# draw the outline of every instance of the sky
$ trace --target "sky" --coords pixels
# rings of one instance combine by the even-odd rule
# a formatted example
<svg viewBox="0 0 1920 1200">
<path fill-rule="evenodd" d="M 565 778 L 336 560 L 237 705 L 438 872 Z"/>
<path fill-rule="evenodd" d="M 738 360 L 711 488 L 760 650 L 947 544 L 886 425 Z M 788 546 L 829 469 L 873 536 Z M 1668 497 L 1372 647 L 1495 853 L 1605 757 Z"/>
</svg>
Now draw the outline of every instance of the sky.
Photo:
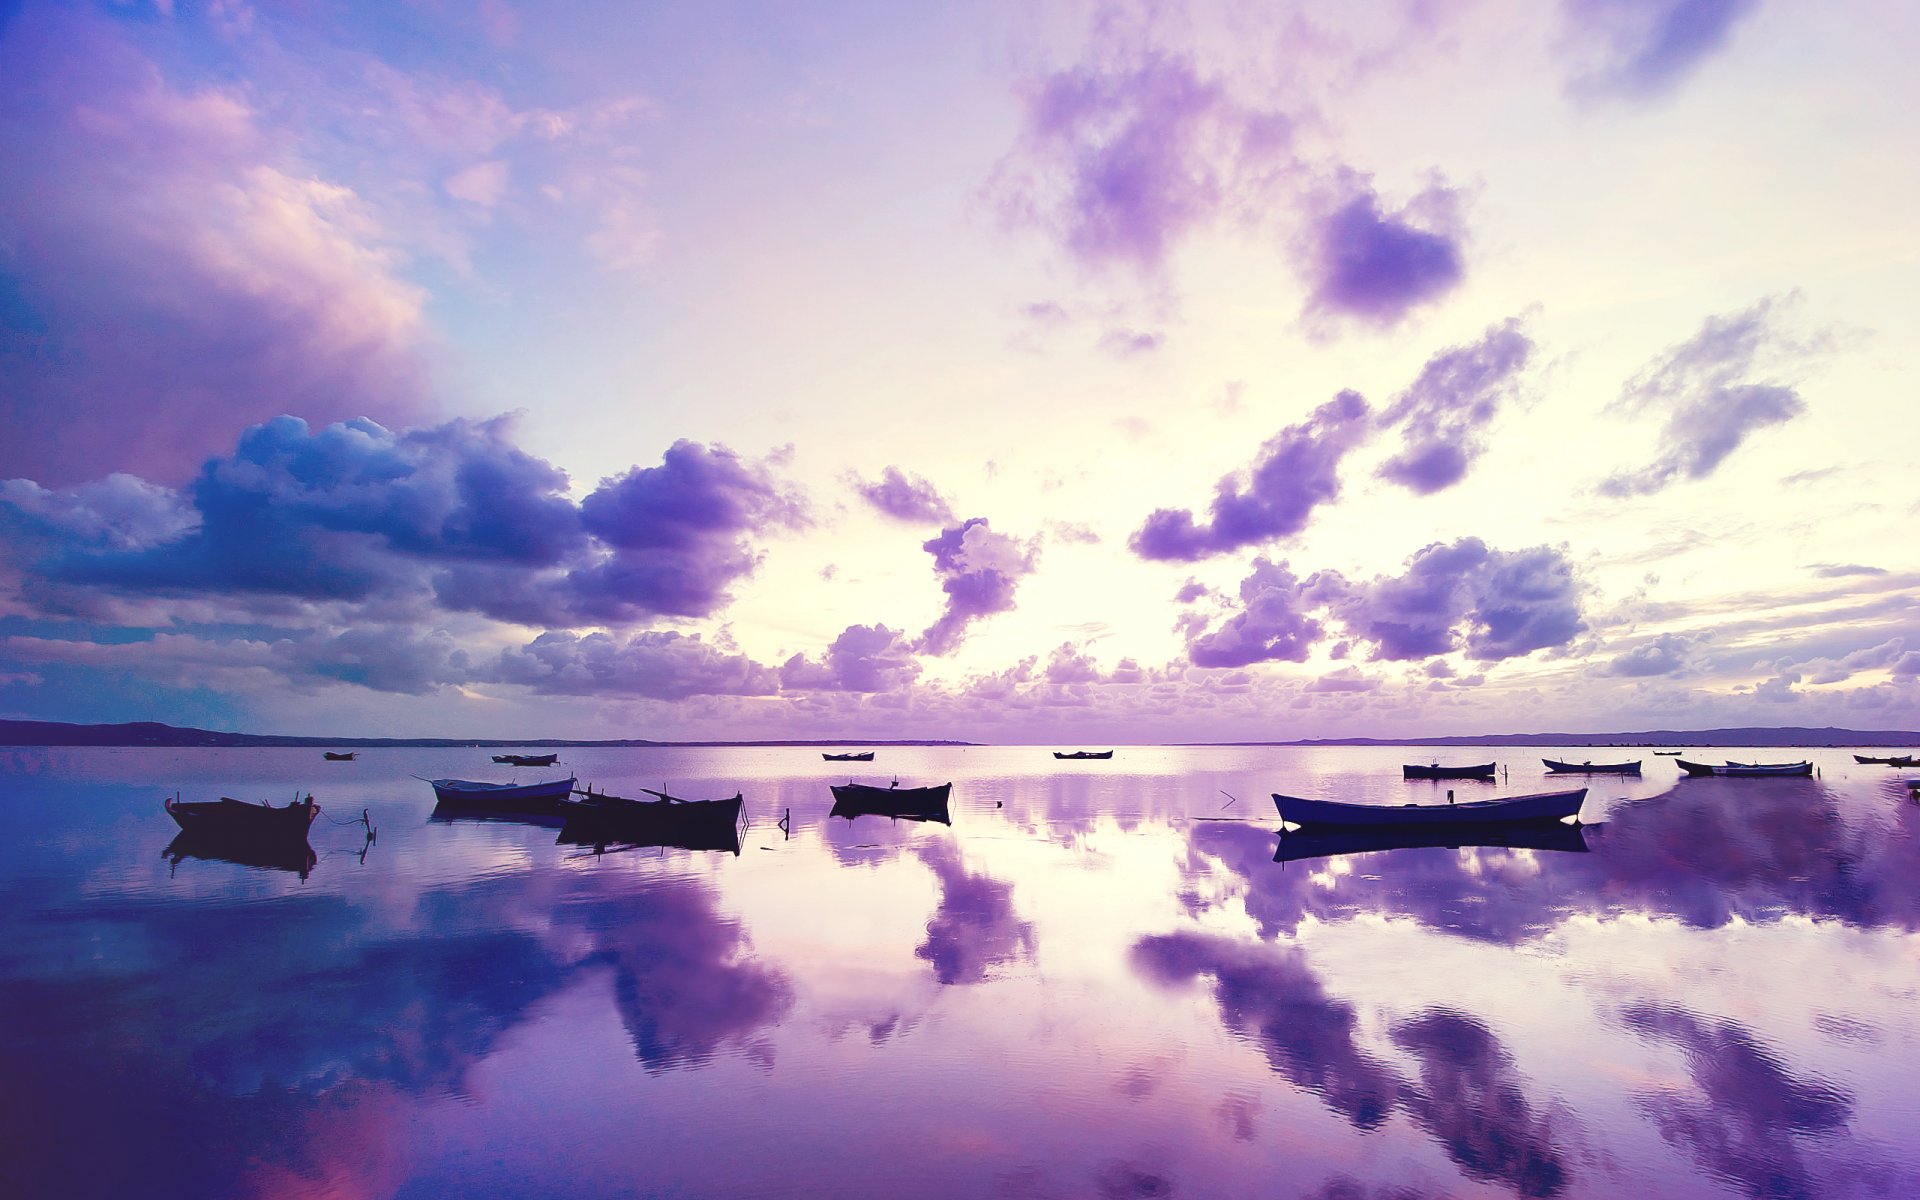
<svg viewBox="0 0 1920 1200">
<path fill-rule="evenodd" d="M 1769 0 L 1388 0 L 1367 4 L 535 4 L 509 0 L 0 2 L 0 716 L 342 735 L 699 739 L 934 738 L 1060 745 L 1793 725 L 1920 729 L 1920 479 L 1909 467 L 1920 301 L 1920 169 L 1908 115 L 1920 108 L 1920 9 L 1891 0 L 1822 7 Z"/>
</svg>

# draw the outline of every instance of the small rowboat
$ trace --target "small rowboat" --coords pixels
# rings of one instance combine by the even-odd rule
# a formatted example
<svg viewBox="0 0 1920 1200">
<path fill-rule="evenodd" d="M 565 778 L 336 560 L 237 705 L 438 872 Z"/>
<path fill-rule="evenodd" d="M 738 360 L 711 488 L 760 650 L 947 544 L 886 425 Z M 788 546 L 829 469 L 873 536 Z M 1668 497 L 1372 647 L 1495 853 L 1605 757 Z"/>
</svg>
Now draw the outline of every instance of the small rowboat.
<svg viewBox="0 0 1920 1200">
<path fill-rule="evenodd" d="M 1496 772 L 1496 763 L 1490 763 L 1461 767 L 1442 766 L 1436 763 L 1431 765 L 1403 765 L 1403 779 L 1494 779 Z"/>
<path fill-rule="evenodd" d="M 282 808 L 224 797 L 212 802 L 182 802 L 171 796 L 164 801 L 165 811 L 174 819 L 183 832 L 230 838 L 262 838 L 303 840 L 320 808 L 309 795 Z"/>
<path fill-rule="evenodd" d="M 829 816 L 851 819 L 865 815 L 879 815 L 893 818 L 951 824 L 949 802 L 951 782 L 936 786 L 914 788 L 884 787 L 851 783 L 830 786 L 835 801 Z"/>
<path fill-rule="evenodd" d="M 1656 756 L 1677 757 L 1685 753 L 1685 751 L 1652 751 Z"/>
<path fill-rule="evenodd" d="M 687 800 L 647 789 L 640 789 L 656 800 L 637 800 L 594 791 L 590 788 L 577 794 L 581 799 L 567 807 L 567 818 L 558 841 L 581 845 L 604 845 L 611 842 L 640 846 L 672 846 L 686 849 L 740 851 L 738 828 L 743 802 L 741 793 L 726 799 Z"/>
<path fill-rule="evenodd" d="M 1611 764 L 1596 764 L 1591 762 L 1573 763 L 1542 759 L 1550 773 L 1612 774 L 1637 775 L 1641 774 L 1641 761 L 1635 761 Z"/>
<path fill-rule="evenodd" d="M 1369 805 L 1272 795 L 1283 822 L 1311 829 L 1370 829 L 1417 826 L 1448 827 L 1553 822 L 1577 815 L 1588 789 L 1582 788 L 1567 791 L 1471 802 L 1391 805 Z"/>
<path fill-rule="evenodd" d="M 355 757 L 355 752 L 345 752 L 341 753 L 333 752 L 323 752 L 323 758 L 328 761 L 352 761 Z"/>
<path fill-rule="evenodd" d="M 1729 762 L 1718 766 L 1694 763 L 1684 759 L 1677 759 L 1676 764 L 1690 777 L 1722 776 L 1737 777 L 1812 776 L 1813 767 L 1810 761 L 1787 764 L 1754 764 Z"/>
<path fill-rule="evenodd" d="M 1911 756 L 1872 757 L 1855 754 L 1854 758 L 1857 763 L 1865 765 L 1883 765 L 1901 768 L 1916 766 L 1916 760 Z"/>
<path fill-rule="evenodd" d="M 464 811 L 539 814 L 556 814 L 562 812 L 574 788 L 577 779 L 571 775 L 564 779 L 528 784 L 508 784 L 452 779 L 427 780 L 432 787 L 439 805 Z"/>
<path fill-rule="evenodd" d="M 1579 853 L 1589 852 L 1583 825 L 1552 822 L 1483 824 L 1462 826 L 1419 825 L 1399 827 L 1302 829 L 1282 834 L 1273 861 L 1280 863 L 1396 849 L 1486 847 Z"/>
<path fill-rule="evenodd" d="M 1086 751 L 1066 752 L 1053 752 L 1053 757 L 1058 760 L 1107 760 L 1113 757 L 1113 750 L 1097 752 Z"/>
<path fill-rule="evenodd" d="M 870 750 L 863 752 L 831 753 L 823 752 L 822 756 L 825 761 L 872 761 L 874 757 L 874 752 Z"/>
<path fill-rule="evenodd" d="M 491 757 L 495 763 L 518 766 L 547 766 L 554 765 L 558 758 L 557 752 L 540 755 L 527 755 L 511 754 L 495 755 Z"/>
</svg>

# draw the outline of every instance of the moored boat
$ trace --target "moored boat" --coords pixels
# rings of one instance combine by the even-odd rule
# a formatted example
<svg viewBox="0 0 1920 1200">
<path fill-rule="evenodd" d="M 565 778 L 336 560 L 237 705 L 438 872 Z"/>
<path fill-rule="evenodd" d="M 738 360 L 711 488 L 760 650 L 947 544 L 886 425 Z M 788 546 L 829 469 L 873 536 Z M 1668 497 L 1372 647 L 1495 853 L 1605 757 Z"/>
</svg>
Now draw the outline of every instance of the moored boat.
<svg viewBox="0 0 1920 1200">
<path fill-rule="evenodd" d="M 428 779 L 440 806 L 474 812 L 558 814 L 568 802 L 577 780 L 571 775 L 563 779 L 527 784 L 509 784 L 453 779 Z"/>
<path fill-rule="evenodd" d="M 823 752 L 822 756 L 825 761 L 872 761 L 874 757 L 874 752 L 870 750 L 862 752 L 832 753 Z"/>
<path fill-rule="evenodd" d="M 328 761 L 352 761 L 355 757 L 355 752 L 323 752 L 323 758 Z"/>
<path fill-rule="evenodd" d="M 1855 754 L 1854 758 L 1857 763 L 1865 765 L 1883 765 L 1900 768 L 1912 767 L 1917 764 L 1915 758 L 1910 756 L 1872 757 Z"/>
<path fill-rule="evenodd" d="M 688 800 L 647 789 L 641 791 L 658 799 L 638 800 L 594 791 L 589 787 L 566 809 L 566 822 L 558 840 L 564 844 L 601 845 L 614 842 L 640 846 L 673 846 L 687 849 L 740 851 L 738 829 L 744 795 L 721 799 Z"/>
<path fill-rule="evenodd" d="M 309 795 L 281 807 L 223 797 L 216 801 L 182 802 L 176 797 L 166 798 L 163 807 L 184 832 L 231 838 L 304 839 L 320 807 Z"/>
<path fill-rule="evenodd" d="M 552 753 L 537 755 L 523 755 L 510 753 L 491 756 L 495 763 L 518 766 L 549 766 L 557 763 L 558 753 Z"/>
<path fill-rule="evenodd" d="M 1615 774 L 1639 775 L 1641 771 L 1641 762 L 1637 760 L 1628 762 L 1609 764 L 1598 764 L 1590 762 L 1574 763 L 1542 759 L 1550 773 Z"/>
<path fill-rule="evenodd" d="M 1086 751 L 1064 752 L 1054 751 L 1053 757 L 1058 760 L 1107 760 L 1112 758 L 1114 753 L 1112 750 L 1098 752 Z"/>
<path fill-rule="evenodd" d="M 1657 756 L 1676 757 L 1684 754 L 1686 751 L 1663 751 L 1657 750 L 1652 752 Z"/>
<path fill-rule="evenodd" d="M 1493 763 L 1465 766 L 1443 766 L 1436 763 L 1429 765 L 1403 765 L 1403 779 L 1491 779 L 1495 777 L 1497 764 Z"/>
<path fill-rule="evenodd" d="M 1488 823 L 1472 825 L 1425 825 L 1305 829 L 1282 833 L 1273 861 L 1280 863 L 1397 849 L 1485 847 L 1578 853 L 1588 852 L 1584 826 L 1560 821 Z"/>
<path fill-rule="evenodd" d="M 1722 776 L 1737 777 L 1812 776 L 1813 767 L 1810 761 L 1787 764 L 1727 763 L 1718 766 L 1691 762 L 1684 759 L 1677 759 L 1676 764 L 1690 777 Z"/>
<path fill-rule="evenodd" d="M 1312 799 L 1273 794 L 1282 821 L 1305 828 L 1362 829 L 1411 826 L 1444 826 L 1449 827 L 1549 822 L 1577 816 L 1588 789 L 1580 788 L 1567 791 L 1457 803 L 1411 803 L 1400 805 L 1370 805 Z"/>
<path fill-rule="evenodd" d="M 949 804 L 951 782 L 936 786 L 912 788 L 888 787 L 851 783 L 830 786 L 835 802 L 829 815 L 849 819 L 865 815 L 878 815 L 901 819 L 951 824 Z"/>
</svg>

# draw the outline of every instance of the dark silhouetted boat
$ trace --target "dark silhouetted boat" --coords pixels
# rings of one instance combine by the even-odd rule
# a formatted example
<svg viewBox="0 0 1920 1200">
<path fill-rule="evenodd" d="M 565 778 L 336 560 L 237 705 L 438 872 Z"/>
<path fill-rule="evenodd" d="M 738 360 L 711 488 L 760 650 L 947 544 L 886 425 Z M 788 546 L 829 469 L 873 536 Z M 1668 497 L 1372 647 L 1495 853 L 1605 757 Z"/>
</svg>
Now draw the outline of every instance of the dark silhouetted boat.
<svg viewBox="0 0 1920 1200">
<path fill-rule="evenodd" d="M 298 837 L 268 838 L 223 835 L 218 832 L 181 830 L 162 852 L 175 869 L 184 859 L 191 859 L 226 862 L 253 868 L 285 871 L 298 874 L 303 881 L 318 862 L 317 855 L 303 835 Z"/>
<path fill-rule="evenodd" d="M 1873 757 L 1854 754 L 1855 763 L 1870 765 L 1884 765 L 1892 767 L 1904 768 L 1916 765 L 1916 759 L 1910 756 Z"/>
<path fill-rule="evenodd" d="M 1719 766 L 1695 763 L 1678 758 L 1675 763 L 1690 777 L 1720 776 L 1739 777 L 1812 776 L 1813 767 L 1810 761 L 1787 764 L 1768 764 L 1728 762 Z"/>
<path fill-rule="evenodd" d="M 566 821 L 559 838 L 560 843 L 599 846 L 615 843 L 638 846 L 668 846 L 694 850 L 722 850 L 739 855 L 739 821 L 744 799 L 741 793 L 726 799 L 687 800 L 647 789 L 640 789 L 655 800 L 638 800 L 593 791 L 590 787 L 566 810 Z"/>
<path fill-rule="evenodd" d="M 1446 827 L 1553 822 L 1577 815 L 1588 789 L 1582 788 L 1568 791 L 1456 803 L 1412 803 L 1400 805 L 1369 805 L 1272 795 L 1283 821 L 1309 829 L 1377 829 L 1387 827 Z"/>
<path fill-rule="evenodd" d="M 1683 755 L 1686 751 L 1653 751 L 1653 754 L 1657 756 L 1676 757 Z"/>
<path fill-rule="evenodd" d="M 184 832 L 214 835 L 225 839 L 286 840 L 303 842 L 320 807 L 310 795 L 282 807 L 223 797 L 212 802 L 182 802 L 171 796 L 164 801 L 164 808 Z"/>
<path fill-rule="evenodd" d="M 833 753 L 823 753 L 822 758 L 827 761 L 872 761 L 874 757 L 874 752 L 870 750 L 863 752 Z"/>
<path fill-rule="evenodd" d="M 563 779 L 527 784 L 509 784 L 453 779 L 428 779 L 440 806 L 466 813 L 478 814 L 539 815 L 562 815 L 577 781 L 572 775 Z"/>
<path fill-rule="evenodd" d="M 1635 761 L 1611 764 L 1596 764 L 1591 762 L 1573 763 L 1542 759 L 1550 773 L 1612 774 L 1633 775 L 1641 775 L 1641 761 Z"/>
<path fill-rule="evenodd" d="M 323 752 L 323 759 L 330 761 L 352 761 L 355 757 L 355 752 Z"/>
<path fill-rule="evenodd" d="M 900 819 L 935 822 L 950 825 L 949 799 L 951 782 L 936 786 L 914 788 L 886 787 L 860 784 L 832 785 L 831 790 L 835 801 L 829 816 L 851 819 L 865 815 L 877 815 Z"/>
<path fill-rule="evenodd" d="M 1490 823 L 1462 826 L 1417 825 L 1404 827 L 1303 829 L 1282 834 L 1274 858 L 1278 863 L 1396 849 L 1486 847 L 1581 853 L 1588 852 L 1584 826 L 1558 821 L 1541 822 Z"/>
<path fill-rule="evenodd" d="M 1096 752 L 1088 751 L 1062 752 L 1053 752 L 1053 757 L 1058 760 L 1107 760 L 1113 757 L 1113 750 Z"/>
<path fill-rule="evenodd" d="M 558 758 L 557 752 L 539 755 L 504 754 L 491 756 L 495 763 L 526 767 L 555 765 Z"/>
<path fill-rule="evenodd" d="M 1496 763 L 1490 763 L 1459 767 L 1435 765 L 1403 765 L 1403 778 L 1410 779 L 1494 779 L 1496 772 Z"/>
</svg>

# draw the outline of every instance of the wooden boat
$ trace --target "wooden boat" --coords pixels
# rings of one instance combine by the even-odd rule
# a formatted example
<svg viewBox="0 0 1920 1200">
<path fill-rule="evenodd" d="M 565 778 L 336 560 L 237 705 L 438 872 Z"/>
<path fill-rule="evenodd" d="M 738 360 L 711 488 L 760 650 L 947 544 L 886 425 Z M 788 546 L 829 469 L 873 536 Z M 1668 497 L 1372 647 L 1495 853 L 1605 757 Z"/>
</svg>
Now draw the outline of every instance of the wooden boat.
<svg viewBox="0 0 1920 1200">
<path fill-rule="evenodd" d="M 1496 773 L 1496 763 L 1456 767 L 1435 765 L 1403 765 L 1403 779 L 1493 779 Z"/>
<path fill-rule="evenodd" d="M 1576 853 L 1588 852 L 1584 826 L 1561 821 L 1439 826 L 1429 825 L 1308 829 L 1282 833 L 1273 861 L 1279 863 L 1396 849 L 1490 847 Z"/>
<path fill-rule="evenodd" d="M 512 753 L 492 756 L 495 763 L 519 766 L 549 766 L 557 763 L 558 753 L 538 755 L 521 755 Z"/>
<path fill-rule="evenodd" d="M 1446 827 L 1553 822 L 1577 815 L 1588 789 L 1582 788 L 1567 791 L 1458 803 L 1411 803 L 1400 805 L 1369 805 L 1272 795 L 1283 821 L 1306 828 L 1365 829 L 1414 826 L 1442 826 Z"/>
<path fill-rule="evenodd" d="M 568 802 L 577 780 L 572 774 L 564 779 L 527 784 L 509 784 L 453 779 L 429 779 L 439 805 L 470 812 L 489 812 L 523 814 L 559 814 Z"/>
<path fill-rule="evenodd" d="M 318 862 L 317 855 L 304 836 L 279 838 L 236 837 L 208 831 L 188 831 L 183 829 L 166 847 L 162 854 L 175 869 L 185 859 L 226 862 L 259 869 L 279 870 L 298 874 L 303 881 Z"/>
<path fill-rule="evenodd" d="M 951 824 L 949 802 L 951 782 L 936 786 L 912 788 L 887 787 L 850 783 L 830 787 L 835 801 L 829 816 L 851 819 L 865 815 L 879 815 L 893 818 Z"/>
<path fill-rule="evenodd" d="M 874 757 L 874 752 L 870 750 L 863 752 L 833 753 L 823 753 L 822 758 L 827 761 L 872 761 Z"/>
<path fill-rule="evenodd" d="M 1855 763 L 1870 765 L 1883 765 L 1901 768 L 1916 766 L 1916 760 L 1910 756 L 1873 757 L 1854 754 Z"/>
<path fill-rule="evenodd" d="M 1591 762 L 1573 763 L 1542 759 L 1550 773 L 1615 774 L 1624 774 L 1637 775 L 1641 774 L 1641 762 L 1637 760 L 1629 762 L 1610 764 L 1596 764 Z"/>
<path fill-rule="evenodd" d="M 1694 763 L 1684 759 L 1677 759 L 1676 764 L 1690 777 L 1720 776 L 1739 777 L 1809 776 L 1814 772 L 1810 761 L 1788 764 L 1726 763 L 1718 766 Z"/>
<path fill-rule="evenodd" d="M 1053 752 L 1053 757 L 1058 760 L 1107 760 L 1113 757 L 1113 750 L 1097 752 L 1087 751 L 1063 752 Z"/>
<path fill-rule="evenodd" d="M 1657 756 L 1676 757 L 1685 753 L 1685 751 L 1652 751 Z"/>
<path fill-rule="evenodd" d="M 355 757 L 355 752 L 345 752 L 341 753 L 331 752 L 323 752 L 323 758 L 328 761 L 352 761 Z"/>
<path fill-rule="evenodd" d="M 740 851 L 739 821 L 744 799 L 741 793 L 726 799 L 687 800 L 647 789 L 640 789 L 656 800 L 637 800 L 588 790 L 575 793 L 581 798 L 567 807 L 566 822 L 559 837 L 560 843 L 601 846 L 612 843 L 640 846 L 669 846 L 697 850 L 725 850 L 737 855 Z"/>
<path fill-rule="evenodd" d="M 175 797 L 166 798 L 163 807 L 184 832 L 202 833 L 234 839 L 292 839 L 303 841 L 320 808 L 310 795 L 282 807 L 224 797 L 211 802 L 181 802 Z"/>
</svg>

